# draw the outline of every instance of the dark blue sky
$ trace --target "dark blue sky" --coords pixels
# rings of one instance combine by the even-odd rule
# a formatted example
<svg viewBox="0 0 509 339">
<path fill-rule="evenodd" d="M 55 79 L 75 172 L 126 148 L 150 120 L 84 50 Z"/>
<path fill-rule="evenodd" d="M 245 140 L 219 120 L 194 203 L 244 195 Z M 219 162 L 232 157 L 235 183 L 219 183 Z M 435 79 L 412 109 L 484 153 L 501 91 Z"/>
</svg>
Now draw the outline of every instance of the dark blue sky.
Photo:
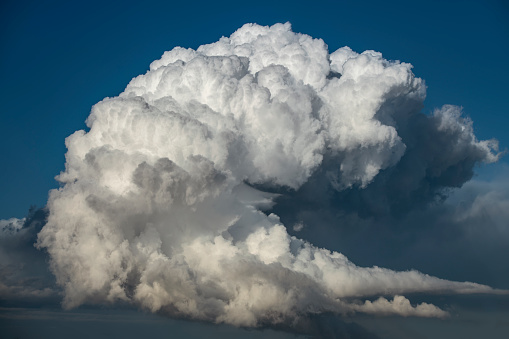
<svg viewBox="0 0 509 339">
<path fill-rule="evenodd" d="M 2 49 L 0 55 L 0 92 L 3 108 L 0 117 L 0 160 L 0 219 L 25 216 L 30 205 L 44 206 L 49 189 L 59 187 L 54 178 L 64 168 L 65 138 L 75 131 L 86 127 L 84 122 L 94 104 L 106 97 L 118 95 L 133 77 L 146 72 L 150 63 L 175 46 L 196 48 L 230 34 L 247 22 L 269 25 L 279 22 L 292 22 L 293 30 L 323 39 L 331 52 L 342 46 L 348 46 L 358 52 L 370 49 L 382 52 L 385 58 L 411 63 L 416 76 L 425 79 L 428 89 L 424 111 L 428 113 L 444 104 L 460 105 L 473 122 L 478 139 L 498 138 L 502 150 L 509 147 L 509 113 L 507 106 L 509 67 L 509 6 L 506 1 L 326 1 L 189 2 L 183 1 L 101 1 L 74 2 L 54 1 L 8 1 L 0 3 L 0 35 Z M 396 238 L 383 226 L 376 234 L 367 228 L 359 231 L 331 233 L 321 229 L 310 231 L 311 240 L 319 246 L 342 251 L 359 265 L 375 265 L 402 270 L 413 268 L 447 279 L 471 280 L 507 289 L 509 274 L 500 255 L 506 237 L 495 239 L 479 230 L 456 237 L 457 230 L 441 228 L 449 221 L 450 215 L 437 213 L 421 217 L 421 223 L 434 223 L 431 229 L 401 232 Z M 382 337 L 436 337 L 441 334 L 448 338 L 473 334 L 477 337 L 487 333 L 495 338 L 506 328 L 501 325 L 509 311 L 507 299 L 488 298 L 481 300 L 473 298 L 456 301 L 455 311 L 463 311 L 462 316 L 443 322 L 425 319 L 413 319 L 403 323 L 398 319 L 358 318 L 358 323 Z M 156 328 L 153 333 L 176 331 L 176 336 L 199 337 L 210 330 L 210 325 L 193 325 L 137 313 L 131 310 L 106 311 L 84 310 L 75 317 L 73 312 L 62 317 L 59 310 L 37 310 L 29 325 L 51 337 L 66 337 L 76 329 L 88 328 L 96 337 L 109 337 L 110 332 L 148 333 L 143 328 Z M 509 163 L 507 155 L 498 164 L 479 169 L 481 179 L 507 182 Z M 24 309 L 18 309 L 20 318 L 4 317 L 9 312 L 0 305 L 0 327 L 12 330 L 9 334 L 18 335 L 17 326 L 26 326 Z M 246 335 L 242 331 L 225 326 L 218 329 L 217 337 Z M 122 323 L 133 323 L 137 318 L 140 325 L 127 332 Z M 472 184 L 467 192 L 489 192 L 489 188 L 480 188 Z M 265 332 L 265 336 L 292 337 L 284 333 Z M 478 327 L 463 327 L 465 321 L 479 323 Z M 509 184 L 499 189 L 508 197 Z M 438 297 L 436 303 L 442 307 L 448 303 Z M 253 337 L 261 337 L 263 332 L 248 332 Z M 101 314 L 114 319 L 107 325 Z M 65 329 L 57 333 L 50 329 L 59 326 Z M 499 323 L 501 331 L 488 330 Z M 27 338 L 38 332 L 26 331 Z M 385 249 L 380 239 L 387 240 Z"/>
<path fill-rule="evenodd" d="M 53 177 L 63 169 L 65 148 L 64 139 L 76 130 L 85 128 L 84 122 L 92 105 L 105 97 L 118 95 L 133 77 L 146 71 L 150 62 L 160 57 L 164 51 L 180 46 L 193 48 L 229 35 L 246 22 L 254 22 L 265 25 L 290 21 L 294 30 L 325 40 L 331 52 L 345 45 L 359 52 L 370 49 L 382 52 L 385 58 L 400 60 L 414 64 L 414 73 L 425 80 L 428 86 L 427 112 L 446 103 L 464 106 L 464 112 L 474 120 L 474 127 L 479 138 L 498 138 L 503 149 L 509 146 L 506 94 L 509 90 L 508 68 L 509 6 L 503 1 L 374 1 L 354 2 L 350 1 L 278 2 L 269 1 L 233 2 L 113 1 L 66 2 L 62 1 L 3 1 L 1 7 L 1 92 L 3 106 L 0 123 L 2 165 L 0 171 L 1 185 L 0 218 L 22 217 L 31 204 L 45 205 L 48 190 L 58 186 Z"/>
</svg>

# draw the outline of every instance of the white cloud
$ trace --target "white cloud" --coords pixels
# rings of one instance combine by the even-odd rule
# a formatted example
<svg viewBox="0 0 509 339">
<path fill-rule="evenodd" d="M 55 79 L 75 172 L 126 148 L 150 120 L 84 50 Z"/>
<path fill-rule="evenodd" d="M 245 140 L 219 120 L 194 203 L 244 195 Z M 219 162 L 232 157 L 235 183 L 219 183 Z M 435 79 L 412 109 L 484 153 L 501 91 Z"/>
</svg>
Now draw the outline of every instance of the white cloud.
<svg viewBox="0 0 509 339">
<path fill-rule="evenodd" d="M 373 301 L 366 300 L 363 304 L 350 306 L 355 310 L 370 314 L 383 315 L 415 316 L 420 317 L 446 318 L 450 314 L 431 304 L 423 303 L 416 305 L 415 307 L 411 305 L 409 300 L 402 296 L 397 295 L 390 301 L 382 297 L 372 302 Z"/>
<path fill-rule="evenodd" d="M 369 51 L 358 54 L 345 47 L 330 55 L 324 41 L 292 32 L 289 24 L 266 27 L 250 24 L 244 26 L 231 36 L 194 50 L 175 48 L 152 63 L 148 72 L 133 79 L 121 96 L 106 99 L 95 105 L 87 121 L 89 132 L 77 131 L 67 139 L 66 169 L 58 178 L 64 186 L 50 193 L 48 222 L 39 235 L 38 246 L 47 250 L 51 258 L 51 268 L 65 292 L 64 305 L 72 308 L 85 303 L 129 301 L 155 312 L 241 326 L 286 323 L 310 313 L 355 311 L 371 313 L 443 317 L 442 310 L 424 303 L 413 308 L 404 297 L 361 304 L 343 299 L 419 292 L 488 293 L 497 292 L 486 286 L 442 280 L 415 271 L 397 272 L 388 269 L 357 267 L 342 254 L 318 248 L 289 235 L 277 215 L 261 213 L 260 209 L 270 209 L 276 196 L 248 186 L 298 189 L 313 175 L 322 175 L 337 191 L 356 186 L 367 187 L 382 170 L 397 165 L 407 148 L 394 121 L 408 121 L 425 97 L 425 85 L 413 75 L 409 64 L 385 61 L 380 53 Z M 459 115 L 445 113 L 457 109 L 448 107 L 427 121 L 440 121 L 433 130 L 460 144 L 457 154 L 474 153 L 473 163 L 495 159 L 490 144 L 476 140 Z"/>
</svg>

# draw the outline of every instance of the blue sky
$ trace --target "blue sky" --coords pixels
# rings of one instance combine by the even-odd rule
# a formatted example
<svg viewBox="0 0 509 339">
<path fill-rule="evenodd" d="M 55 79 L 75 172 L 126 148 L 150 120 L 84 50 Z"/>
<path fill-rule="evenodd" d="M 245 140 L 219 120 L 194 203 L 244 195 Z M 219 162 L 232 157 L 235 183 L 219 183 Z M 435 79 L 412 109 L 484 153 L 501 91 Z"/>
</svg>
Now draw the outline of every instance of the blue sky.
<svg viewBox="0 0 509 339">
<path fill-rule="evenodd" d="M 175 46 L 195 48 L 231 34 L 245 23 L 252 22 L 264 25 L 290 21 L 294 31 L 324 39 L 331 53 L 340 47 L 349 46 L 355 51 L 374 50 L 383 53 L 384 58 L 412 63 L 415 75 L 425 80 L 428 88 L 424 112 L 429 113 L 445 104 L 459 105 L 474 122 L 475 133 L 479 139 L 498 138 L 502 150 L 509 148 L 509 112 L 507 108 L 509 37 L 509 5 L 503 1 L 434 1 L 315 1 L 311 2 L 281 1 L 238 2 L 106 1 L 69 2 L 59 1 L 4 1 L 0 6 L 0 38 L 2 42 L 0 91 L 3 107 L 0 117 L 1 153 L 0 180 L 0 219 L 25 216 L 30 205 L 45 206 L 49 189 L 59 187 L 54 178 L 65 168 L 65 138 L 77 130 L 86 128 L 85 122 L 92 106 L 104 98 L 118 95 L 132 78 L 147 71 L 150 63 Z M 356 264 L 369 266 L 376 265 L 401 270 L 415 268 L 446 279 L 470 280 L 509 290 L 509 274 L 501 257 L 503 244 L 494 239 L 475 228 L 465 235 L 456 229 L 440 229 L 452 216 L 436 213 L 420 218 L 436 226 L 403 231 L 394 236 L 387 220 L 380 221 L 382 226 L 375 234 L 370 227 L 333 232 L 320 228 L 306 235 L 317 245 L 345 252 Z M 459 330 L 463 321 L 479 320 L 479 326 L 469 329 L 477 336 L 487 332 L 495 339 L 508 327 L 504 318 L 509 312 L 507 299 L 488 298 L 480 300 L 467 298 L 455 301 L 456 310 L 463 310 L 462 315 L 445 323 L 423 319 L 365 318 L 353 319 L 365 328 L 381 337 L 408 337 L 420 332 L 423 338 L 446 334 L 444 339 L 467 334 Z M 509 194 L 507 182 L 509 163 L 507 155 L 497 163 L 477 169 L 480 177 L 450 202 L 466 200 L 465 195 L 494 192 L 506 198 Z M 158 327 L 159 333 L 176 329 L 180 336 L 198 336 L 210 330 L 209 325 L 191 325 L 122 309 L 107 314 L 129 322 L 136 317 L 142 325 Z M 94 324 L 96 336 L 119 330 L 121 321 L 115 318 L 109 326 L 96 319 L 103 310 L 85 309 L 89 322 L 78 321 L 83 314 L 75 317 L 71 314 L 66 324 Z M 23 317 L 12 320 L 1 317 L 0 323 L 12 333 Z M 244 331 L 221 326 L 218 332 L 234 338 Z M 57 309 L 51 313 L 51 326 L 61 326 Z M 264 336 L 292 337 L 285 333 L 270 331 Z M 422 215 L 417 211 L 400 223 L 410 222 Z M 68 333 L 46 331 L 48 336 L 63 337 Z M 31 320 L 35 328 L 48 329 L 38 320 Z M 454 267 L 441 262 L 443 257 L 449 258 Z M 494 323 L 500 324 L 501 332 L 491 328 Z M 430 248 L 433 254 L 426 258 L 425 250 Z M 465 252 L 473 246 L 480 252 Z M 481 187 L 477 182 L 494 183 Z M 8 304 L 23 309 L 26 305 Z M 255 337 L 263 334 L 248 332 Z M 387 240 L 384 247 L 379 239 Z M 438 235 L 440 240 L 429 240 Z M 282 206 L 281 215 L 287 213 Z"/>
</svg>

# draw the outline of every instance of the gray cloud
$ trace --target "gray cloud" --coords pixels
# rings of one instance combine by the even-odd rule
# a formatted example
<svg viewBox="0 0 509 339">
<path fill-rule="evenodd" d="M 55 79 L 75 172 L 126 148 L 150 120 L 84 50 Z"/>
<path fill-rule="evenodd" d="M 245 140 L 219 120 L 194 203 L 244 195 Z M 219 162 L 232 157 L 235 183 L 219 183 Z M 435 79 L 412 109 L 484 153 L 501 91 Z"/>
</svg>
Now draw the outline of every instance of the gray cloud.
<svg viewBox="0 0 509 339">
<path fill-rule="evenodd" d="M 0 220 L 0 305 L 6 305 L 14 302 L 27 304 L 54 301 L 59 299 L 58 290 L 55 286 L 54 279 L 49 270 L 46 263 L 49 258 L 33 247 L 37 238 L 37 234 L 41 229 L 44 224 L 47 213 L 45 210 L 32 207 L 26 218 L 20 219 L 13 218 L 6 220 Z"/>
<path fill-rule="evenodd" d="M 411 208 L 399 213 L 389 213 L 385 210 L 364 212 L 358 202 L 349 210 L 331 198 L 324 206 L 314 209 L 305 207 L 305 203 L 299 203 L 299 212 L 292 214 L 288 207 L 284 208 L 279 204 L 274 207 L 284 224 L 298 220 L 307 226 L 297 235 L 304 237 L 315 244 L 333 249 L 340 249 L 353 260 L 362 265 L 370 265 L 374 263 L 400 270 L 413 268 L 449 279 L 475 281 L 500 288 L 508 288 L 509 271 L 502 261 L 509 253 L 506 245 L 509 238 L 508 205 L 507 165 L 499 164 L 490 172 L 501 172 L 470 180 L 458 189 L 447 189 L 439 193 L 438 197 L 424 205 L 421 200 L 406 202 Z M 381 198 L 373 191 L 373 199 Z"/>
</svg>

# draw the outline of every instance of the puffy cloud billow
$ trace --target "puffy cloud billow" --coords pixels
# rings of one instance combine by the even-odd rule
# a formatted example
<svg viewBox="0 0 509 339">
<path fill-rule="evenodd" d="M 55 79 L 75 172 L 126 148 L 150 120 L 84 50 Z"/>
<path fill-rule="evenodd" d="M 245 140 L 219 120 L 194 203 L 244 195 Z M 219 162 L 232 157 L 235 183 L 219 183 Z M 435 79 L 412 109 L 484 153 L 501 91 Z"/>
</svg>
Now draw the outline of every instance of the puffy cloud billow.
<svg viewBox="0 0 509 339">
<path fill-rule="evenodd" d="M 416 195 L 427 201 L 448 187 L 459 187 L 472 176 L 473 167 L 480 162 L 494 162 L 498 158 L 496 141 L 477 141 L 469 119 L 462 117 L 460 108 L 446 105 L 429 116 L 421 113 L 426 85 L 412 73 L 410 64 L 386 60 L 376 51 L 357 53 L 345 46 L 330 54 L 324 41 L 293 32 L 289 23 L 269 27 L 247 24 L 228 37 L 195 50 L 176 47 L 151 64 L 148 72 L 133 79 L 120 96 L 105 99 L 94 106 L 87 120 L 88 131 L 77 131 L 67 139 L 66 170 L 57 177 L 63 187 L 50 193 L 48 222 L 39 234 L 37 246 L 49 252 L 51 268 L 64 292 L 64 306 L 70 308 L 86 303 L 127 302 L 171 316 L 251 327 L 282 324 L 290 327 L 301 319 L 325 312 L 348 314 L 357 312 L 445 318 L 448 313 L 429 303 L 413 305 L 402 295 L 412 293 L 505 293 L 480 284 L 444 280 L 415 271 L 398 272 L 378 267 L 358 267 L 340 253 L 316 247 L 291 235 L 272 208 L 283 198 L 286 207 L 303 204 L 299 194 L 305 191 L 322 202 L 333 192 L 354 198 L 339 202 L 390 209 Z M 362 192 L 392 192 L 375 195 L 371 205 Z"/>
</svg>

